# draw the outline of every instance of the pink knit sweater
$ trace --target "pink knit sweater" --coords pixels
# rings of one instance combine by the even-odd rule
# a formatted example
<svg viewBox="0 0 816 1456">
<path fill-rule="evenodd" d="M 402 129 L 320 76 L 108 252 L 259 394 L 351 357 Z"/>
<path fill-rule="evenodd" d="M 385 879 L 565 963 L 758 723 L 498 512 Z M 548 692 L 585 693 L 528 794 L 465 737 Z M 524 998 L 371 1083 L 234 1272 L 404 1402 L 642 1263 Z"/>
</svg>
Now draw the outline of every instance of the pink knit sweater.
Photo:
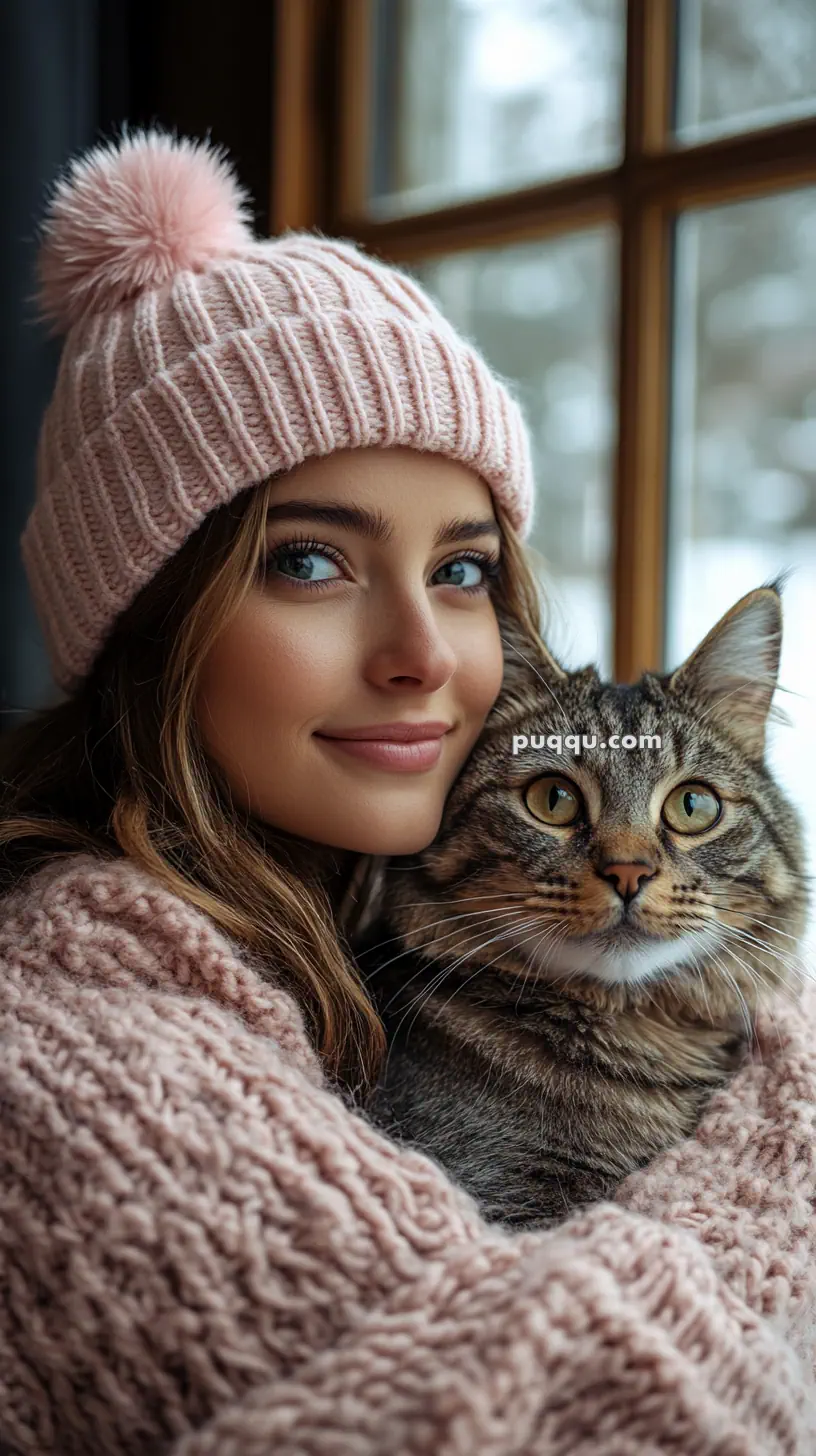
<svg viewBox="0 0 816 1456">
<path fill-rule="evenodd" d="M 0 1449 L 39 1456 L 521 1456 L 772 1456 L 816 1453 L 814 1362 L 816 1278 L 816 993 L 762 1020 L 759 1055 L 713 1103 L 698 1134 L 623 1184 L 618 1197 L 554 1229 L 512 1235 L 482 1222 L 472 1201 L 426 1156 L 396 1147 L 329 1090 L 291 994 L 261 979 L 213 924 L 128 861 L 74 855 L 49 862 L 0 904 Z"/>
</svg>

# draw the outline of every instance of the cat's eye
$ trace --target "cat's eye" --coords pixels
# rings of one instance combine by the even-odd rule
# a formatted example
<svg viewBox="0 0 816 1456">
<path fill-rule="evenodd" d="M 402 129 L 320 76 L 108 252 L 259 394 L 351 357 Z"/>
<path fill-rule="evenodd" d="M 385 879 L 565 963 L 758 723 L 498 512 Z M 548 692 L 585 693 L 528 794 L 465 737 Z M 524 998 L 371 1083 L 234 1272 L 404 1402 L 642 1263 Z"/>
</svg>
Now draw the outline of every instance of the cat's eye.
<svg viewBox="0 0 816 1456">
<path fill-rule="evenodd" d="M 676 786 L 667 797 L 664 803 L 662 812 L 665 822 L 677 832 L 690 834 L 702 832 L 712 827 L 719 820 L 722 810 L 721 801 L 708 786 L 693 781 Z"/>
<path fill-rule="evenodd" d="M 535 780 L 527 787 L 524 797 L 527 808 L 536 818 L 545 823 L 556 826 L 565 826 L 573 823 L 580 815 L 582 803 L 579 792 L 569 780 L 557 775 L 546 775 Z"/>
</svg>

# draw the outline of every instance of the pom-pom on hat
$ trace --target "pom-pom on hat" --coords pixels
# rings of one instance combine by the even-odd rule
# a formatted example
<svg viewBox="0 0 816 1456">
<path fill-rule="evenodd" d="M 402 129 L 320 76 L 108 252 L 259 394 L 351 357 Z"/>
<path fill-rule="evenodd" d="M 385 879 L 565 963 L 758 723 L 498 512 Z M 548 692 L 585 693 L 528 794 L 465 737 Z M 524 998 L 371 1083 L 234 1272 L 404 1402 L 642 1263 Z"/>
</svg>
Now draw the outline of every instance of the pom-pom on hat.
<svg viewBox="0 0 816 1456">
<path fill-rule="evenodd" d="M 163 285 L 184 269 L 202 273 L 210 263 L 253 242 L 251 205 L 247 194 L 240 188 L 221 148 L 205 148 L 185 137 L 176 141 L 167 134 L 154 131 L 114 149 L 99 147 L 75 161 L 67 177 L 57 180 L 48 209 L 44 240 L 38 260 L 40 310 L 54 324 L 53 333 L 63 333 L 87 312 L 119 305 L 141 292 Z"/>
<path fill-rule="evenodd" d="M 251 230 L 251 205 L 221 148 L 163 131 L 128 131 L 72 160 L 54 185 L 41 226 L 36 303 L 51 332 L 66 335 L 53 396 L 45 413 L 38 446 L 35 502 L 21 538 L 22 555 L 57 685 L 72 693 L 87 675 L 119 616 L 212 510 L 271 475 L 338 449 L 403 446 L 446 455 L 478 472 L 523 537 L 530 531 L 533 497 L 529 439 L 518 404 L 474 347 L 461 338 L 411 276 L 366 255 L 357 245 L 306 232 L 258 240 Z"/>
</svg>

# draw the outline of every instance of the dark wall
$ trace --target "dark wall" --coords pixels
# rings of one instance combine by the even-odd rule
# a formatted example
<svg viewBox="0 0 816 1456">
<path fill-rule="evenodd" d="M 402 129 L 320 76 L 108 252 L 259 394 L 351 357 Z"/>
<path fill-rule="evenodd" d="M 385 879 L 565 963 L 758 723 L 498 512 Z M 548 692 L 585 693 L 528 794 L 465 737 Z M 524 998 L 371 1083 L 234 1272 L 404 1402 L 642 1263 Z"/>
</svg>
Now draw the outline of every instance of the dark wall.
<svg viewBox="0 0 816 1456">
<path fill-rule="evenodd" d="M 20 711 L 41 701 L 51 682 L 20 559 L 18 541 L 33 498 L 35 447 L 40 415 L 50 392 L 59 354 L 58 342 L 45 340 L 33 323 L 26 297 L 33 290 L 33 229 L 49 179 L 69 154 L 92 138 L 96 119 L 97 28 L 95 0 L 1 0 L 0 11 L 0 273 L 0 615 L 0 728 L 11 726 Z"/>
<path fill-rule="evenodd" d="M 257 231 L 267 232 L 271 162 L 273 10 L 269 0 L 35 0 L 0 0 L 0 733 L 27 711 L 59 697 L 50 675 L 19 554 L 19 539 L 33 500 L 36 441 L 41 418 L 53 385 L 61 344 L 47 340 L 28 300 L 34 288 L 35 231 L 50 184 L 72 155 L 116 133 L 124 120 L 132 126 L 157 125 L 226 145 L 242 182 L 253 194 Z"/>
<path fill-rule="evenodd" d="M 227 146 L 243 184 L 251 191 L 256 207 L 256 226 L 261 234 L 268 231 L 272 112 L 273 28 L 274 7 L 270 0 L 135 0 L 98 0 L 100 57 L 99 74 L 100 124 L 106 133 L 125 115 L 133 125 L 169 125 L 185 135 L 206 136 Z"/>
</svg>

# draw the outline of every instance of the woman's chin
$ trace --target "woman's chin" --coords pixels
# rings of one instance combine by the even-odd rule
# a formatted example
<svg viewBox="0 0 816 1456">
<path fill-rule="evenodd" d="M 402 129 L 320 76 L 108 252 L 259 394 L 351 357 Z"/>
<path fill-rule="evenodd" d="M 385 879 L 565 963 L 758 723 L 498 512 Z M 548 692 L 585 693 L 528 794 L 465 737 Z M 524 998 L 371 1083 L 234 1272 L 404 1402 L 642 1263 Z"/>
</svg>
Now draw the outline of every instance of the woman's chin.
<svg viewBox="0 0 816 1456">
<path fill-rule="evenodd" d="M 357 852 L 380 856 L 397 857 L 416 855 L 427 849 L 435 837 L 435 831 L 429 834 L 407 835 L 393 835 L 381 834 L 368 837 L 362 836 L 359 844 L 355 846 Z"/>
<path fill-rule="evenodd" d="M 439 816 L 433 819 L 424 817 L 414 822 L 402 822 L 390 825 L 385 820 L 385 814 L 378 822 L 367 825 L 362 824 L 352 832 L 347 829 L 343 847 L 365 854 L 390 857 L 415 855 L 427 849 L 437 836 L 441 819 L 441 808 Z"/>
</svg>

